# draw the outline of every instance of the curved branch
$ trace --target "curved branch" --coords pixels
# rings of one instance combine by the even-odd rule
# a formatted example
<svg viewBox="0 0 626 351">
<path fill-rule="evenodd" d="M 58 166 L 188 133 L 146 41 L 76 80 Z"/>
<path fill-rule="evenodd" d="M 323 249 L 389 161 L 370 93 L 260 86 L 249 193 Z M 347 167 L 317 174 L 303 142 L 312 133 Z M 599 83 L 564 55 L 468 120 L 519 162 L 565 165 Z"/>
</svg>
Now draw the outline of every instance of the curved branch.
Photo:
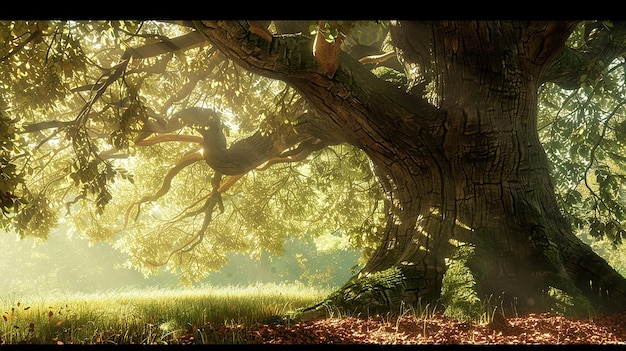
<svg viewBox="0 0 626 351">
<path fill-rule="evenodd" d="M 199 210 L 188 212 L 188 210 L 196 205 L 199 201 L 195 202 L 184 210 L 174 219 L 170 223 L 185 217 L 193 216 L 204 212 L 205 216 L 201 228 L 190 239 L 176 249 L 170 252 L 168 256 L 162 261 L 158 262 L 146 259 L 145 263 L 156 267 L 166 265 L 176 253 L 188 252 L 192 250 L 203 241 L 205 234 L 212 220 L 216 205 L 222 213 L 224 209 L 222 202 L 221 195 L 246 174 L 238 174 L 230 177 L 223 183 L 221 183 L 222 173 L 216 172 L 211 181 L 213 189 L 211 193 L 206 196 L 206 200 L 203 206 Z M 311 153 L 327 146 L 325 143 L 319 142 L 307 141 L 302 143 L 296 148 L 282 153 L 280 157 L 276 157 L 269 160 L 261 167 L 256 169 L 261 171 L 268 168 L 275 163 L 284 162 L 295 162 L 303 160 Z M 133 205 L 127 211 L 125 218 L 125 226 L 128 220 L 128 214 Z M 153 198 L 154 197 L 146 197 L 143 199 Z"/>
<path fill-rule="evenodd" d="M 309 36 L 296 34 L 288 36 L 274 36 L 271 44 L 264 39 L 250 31 L 250 27 L 247 21 L 201 21 L 194 23 L 198 31 L 214 46 L 236 63 L 253 72 L 275 79 L 284 79 L 286 73 L 297 73 L 315 69 L 316 65 L 312 52 L 313 39 Z"/>
<path fill-rule="evenodd" d="M 202 118 L 202 111 L 193 111 L 198 114 L 193 120 L 202 121 L 203 126 L 197 128 L 202 137 L 202 142 L 204 159 L 210 167 L 221 174 L 234 176 L 247 173 L 276 157 L 284 157 L 283 152 L 305 141 L 319 140 L 310 133 L 316 131 L 307 120 L 311 118 L 309 113 L 304 113 L 297 117 L 302 122 L 294 126 L 295 131 L 279 137 L 280 139 L 270 134 L 265 134 L 259 131 L 243 139 L 236 141 L 228 147 L 219 116 L 220 115 L 208 110 Z"/>
<path fill-rule="evenodd" d="M 338 68 L 332 77 L 327 76 L 319 66 L 312 53 L 313 40 L 310 36 L 302 34 L 274 36 L 271 45 L 257 36 L 250 34 L 249 27 L 245 21 L 200 21 L 195 23 L 198 31 L 203 33 L 207 39 L 225 55 L 239 65 L 252 72 L 271 78 L 287 82 L 299 91 L 325 122 L 326 131 L 335 133 L 352 145 L 363 148 L 376 142 L 369 137 L 377 132 L 370 131 L 390 126 L 411 131 L 413 135 L 420 130 L 426 130 L 442 119 L 441 113 L 423 97 L 410 95 L 394 85 L 375 76 L 362 64 L 344 52 L 340 55 Z M 354 129 L 355 124 L 362 127 Z"/>
<path fill-rule="evenodd" d="M 205 203 L 199 210 L 192 213 L 185 213 L 186 209 L 183 213 L 185 217 L 198 214 L 204 212 L 204 217 L 202 225 L 196 234 L 185 243 L 171 252 L 164 261 L 156 262 L 149 260 L 144 261 L 148 264 L 155 266 L 162 266 L 168 263 L 172 256 L 178 253 L 187 252 L 192 250 L 203 241 L 205 233 L 213 218 L 213 214 L 216 204 L 222 213 L 224 210 L 221 195 L 222 191 L 220 191 L 224 186 L 220 187 L 220 182 L 222 178 L 222 174 L 216 172 L 212 178 L 211 182 L 213 186 L 212 192 L 209 194 Z M 229 184 L 226 189 L 236 182 L 241 176 L 237 176 L 235 177 L 231 177 L 227 183 Z"/>
<path fill-rule="evenodd" d="M 200 152 L 196 152 L 185 156 L 178 161 L 174 167 L 170 169 L 164 178 L 161 188 L 153 195 L 142 198 L 139 202 L 146 202 L 153 201 L 159 198 L 165 194 L 170 189 L 172 179 L 183 169 L 188 166 L 198 161 L 202 160 L 202 156 Z"/>
<path fill-rule="evenodd" d="M 164 178 L 161 188 L 154 194 L 152 195 L 142 197 L 141 199 L 131 204 L 125 213 L 124 220 L 124 229 L 127 225 L 130 212 L 136 205 L 138 208 L 136 217 L 140 214 L 139 206 L 144 203 L 154 201 L 166 194 L 169 190 L 171 186 L 171 182 L 174 177 L 183 169 L 188 166 L 198 161 L 202 160 L 202 154 L 198 152 L 187 155 L 179 160 L 174 167 L 170 169 Z"/>
<path fill-rule="evenodd" d="M 217 201 L 214 196 L 210 196 L 202 207 L 205 212 L 205 217 L 201 228 L 196 234 L 183 244 L 176 249 L 170 252 L 168 256 L 162 261 L 158 262 L 151 260 L 147 259 L 143 262 L 152 266 L 157 267 L 165 265 L 170 261 L 171 257 L 178 253 L 186 252 L 190 251 L 203 241 L 206 230 L 211 222 L 212 220 L 212 213 Z"/>
<path fill-rule="evenodd" d="M 204 139 L 202 144 L 204 148 L 204 159 L 210 167 L 219 172 L 226 175 L 236 175 L 246 173 L 267 161 L 267 160 L 280 155 L 282 151 L 274 142 L 270 136 L 265 136 L 258 132 L 247 138 L 238 141 L 232 144 L 230 148 L 218 145 L 221 141 L 220 136 L 216 135 L 222 131 L 216 131 L 212 128 L 201 132 Z"/>
<path fill-rule="evenodd" d="M 278 157 L 275 157 L 269 160 L 261 166 L 255 169 L 261 171 L 262 171 L 267 169 L 274 164 L 278 163 L 291 162 L 298 162 L 303 160 L 311 154 L 312 152 L 320 150 L 327 146 L 327 144 L 320 142 L 307 141 L 300 144 L 296 149 L 287 151 L 282 154 Z"/>
<path fill-rule="evenodd" d="M 223 193 L 225 192 L 241 178 L 245 175 L 243 174 L 238 174 L 240 175 L 235 175 L 228 178 L 227 181 L 220 185 L 218 189 L 217 190 L 218 193 Z"/>
<path fill-rule="evenodd" d="M 123 56 L 135 59 L 140 59 L 157 56 L 163 54 L 172 52 L 188 50 L 194 48 L 207 45 L 208 43 L 204 37 L 199 32 L 194 31 L 187 34 L 177 37 L 171 39 L 163 37 L 161 41 L 143 45 L 137 48 L 131 48 L 127 49 Z"/>
<path fill-rule="evenodd" d="M 168 133 L 176 131 L 186 126 L 198 128 L 199 127 L 207 127 L 212 120 L 219 120 L 218 113 L 214 110 L 196 107 L 191 107 L 178 112 L 167 118 L 162 117 L 156 114 L 150 115 L 157 121 L 147 121 L 139 132 L 139 134 L 135 140 L 135 144 L 141 143 L 152 134 L 157 133 Z M 185 140 L 183 141 L 198 142 L 203 138 L 198 137 L 194 137 L 193 140 Z M 179 140 L 170 140 L 174 142 Z"/>
<path fill-rule="evenodd" d="M 66 121 L 50 120 L 52 121 L 47 121 L 32 123 L 24 126 L 22 130 L 26 133 L 30 133 L 47 129 L 60 128 L 64 128 L 69 126 L 74 123 L 71 121 Z"/>
<path fill-rule="evenodd" d="M 135 145 L 140 146 L 149 146 L 154 145 L 158 143 L 165 142 L 185 142 L 202 143 L 203 138 L 199 136 L 187 135 L 182 135 L 164 134 L 166 135 L 161 135 L 148 139 L 135 140 Z"/>
<path fill-rule="evenodd" d="M 359 59 L 359 62 L 363 64 L 380 63 L 384 62 L 391 58 L 396 56 L 396 52 L 394 51 L 390 51 L 392 52 L 387 52 L 382 54 L 376 55 L 371 55 L 363 57 Z"/>
</svg>

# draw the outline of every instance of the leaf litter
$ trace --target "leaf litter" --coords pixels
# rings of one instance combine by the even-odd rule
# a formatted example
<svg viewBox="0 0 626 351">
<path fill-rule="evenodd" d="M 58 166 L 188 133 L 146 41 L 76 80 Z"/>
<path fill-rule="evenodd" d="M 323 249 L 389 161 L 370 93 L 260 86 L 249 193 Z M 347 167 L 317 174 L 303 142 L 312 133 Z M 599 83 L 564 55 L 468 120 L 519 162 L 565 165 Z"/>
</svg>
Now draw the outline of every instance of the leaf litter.
<svg viewBox="0 0 626 351">
<path fill-rule="evenodd" d="M 176 342 L 183 344 L 196 344 L 198 330 L 211 330 L 211 336 L 208 340 L 222 340 L 226 343 L 232 339 L 232 335 L 238 335 L 236 343 L 255 344 L 441 344 L 531 344 L 538 345 L 599 344 L 626 344 L 626 313 L 616 314 L 584 319 L 573 319 L 550 313 L 541 313 L 509 318 L 497 317 L 490 322 L 481 324 L 466 322 L 436 314 L 424 319 L 412 316 L 403 316 L 392 319 L 380 316 L 328 318 L 316 321 L 300 322 L 287 325 L 281 324 L 228 325 L 196 327 L 181 336 Z"/>
</svg>

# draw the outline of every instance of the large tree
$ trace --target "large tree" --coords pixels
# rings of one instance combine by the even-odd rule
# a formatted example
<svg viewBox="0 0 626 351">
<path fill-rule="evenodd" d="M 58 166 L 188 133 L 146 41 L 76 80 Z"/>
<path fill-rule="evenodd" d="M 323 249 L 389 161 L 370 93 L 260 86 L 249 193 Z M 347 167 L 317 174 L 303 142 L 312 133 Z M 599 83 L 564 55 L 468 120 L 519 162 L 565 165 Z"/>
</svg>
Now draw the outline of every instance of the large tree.
<svg viewBox="0 0 626 351">
<path fill-rule="evenodd" d="M 71 218 L 81 233 L 98 241 L 121 235 L 116 244 L 131 255 L 130 262 L 146 271 L 165 265 L 192 281 L 225 263 L 228 251 L 279 252 L 286 235 L 345 235 L 353 245 L 364 248 L 364 265 L 359 273 L 325 303 L 363 311 L 396 309 L 404 304 L 443 302 L 448 309 L 477 310 L 480 298 L 497 297 L 501 306 L 521 311 L 558 309 L 578 312 L 623 310 L 626 306 L 626 281 L 574 233 L 579 230 L 619 241 L 626 228 L 623 198 L 625 170 L 624 54 L 626 50 L 626 23 L 585 21 L 315 21 L 81 22 L 22 22 L 5 23 L 1 30 L 5 44 L 2 50 L 3 177 L 2 196 L 5 226 L 25 235 L 43 236 L 60 220 Z"/>
</svg>

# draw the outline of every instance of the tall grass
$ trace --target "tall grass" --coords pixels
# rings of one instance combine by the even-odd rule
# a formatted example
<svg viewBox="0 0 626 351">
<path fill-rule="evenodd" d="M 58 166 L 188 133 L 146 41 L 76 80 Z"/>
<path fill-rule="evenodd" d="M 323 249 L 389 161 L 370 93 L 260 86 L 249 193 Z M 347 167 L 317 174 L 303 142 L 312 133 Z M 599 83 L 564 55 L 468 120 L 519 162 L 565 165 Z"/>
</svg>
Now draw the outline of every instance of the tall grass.
<svg viewBox="0 0 626 351">
<path fill-rule="evenodd" d="M 0 343 L 13 344 L 27 343 L 34 344 L 129 344 L 133 343 L 154 344 L 176 342 L 182 334 L 192 332 L 197 343 L 236 343 L 244 341 L 234 330 L 228 340 L 216 339 L 217 335 L 210 330 L 225 326 L 250 325 L 276 315 L 283 314 L 316 302 L 328 295 L 332 290 L 307 287 L 301 284 L 257 284 L 259 285 L 219 287 L 205 286 L 200 288 L 184 289 L 121 290 L 91 293 L 68 293 L 58 292 L 45 295 L 20 296 L 16 294 L 5 296 L 0 295 Z"/>
</svg>

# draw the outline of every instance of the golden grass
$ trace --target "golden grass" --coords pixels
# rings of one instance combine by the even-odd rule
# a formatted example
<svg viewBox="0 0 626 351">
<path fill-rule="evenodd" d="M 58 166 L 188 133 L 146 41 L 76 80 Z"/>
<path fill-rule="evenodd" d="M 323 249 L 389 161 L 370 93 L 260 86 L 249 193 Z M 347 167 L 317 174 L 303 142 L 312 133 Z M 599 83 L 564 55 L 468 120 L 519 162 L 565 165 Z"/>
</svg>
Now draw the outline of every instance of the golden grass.
<svg viewBox="0 0 626 351">
<path fill-rule="evenodd" d="M 272 316 L 286 313 L 318 301 L 330 293 L 331 289 L 319 289 L 296 284 L 256 284 L 258 285 L 218 287 L 206 286 L 195 288 L 102 291 L 88 294 L 55 292 L 46 295 L 38 294 L 27 296 L 0 296 L 0 312 L 2 316 L 0 323 L 0 343 L 13 344 L 27 343 L 34 344 L 158 344 L 173 341 L 190 329 L 195 330 L 207 325 L 228 325 L 251 324 Z M 220 342 L 225 340 L 202 340 L 207 343 Z"/>
</svg>

